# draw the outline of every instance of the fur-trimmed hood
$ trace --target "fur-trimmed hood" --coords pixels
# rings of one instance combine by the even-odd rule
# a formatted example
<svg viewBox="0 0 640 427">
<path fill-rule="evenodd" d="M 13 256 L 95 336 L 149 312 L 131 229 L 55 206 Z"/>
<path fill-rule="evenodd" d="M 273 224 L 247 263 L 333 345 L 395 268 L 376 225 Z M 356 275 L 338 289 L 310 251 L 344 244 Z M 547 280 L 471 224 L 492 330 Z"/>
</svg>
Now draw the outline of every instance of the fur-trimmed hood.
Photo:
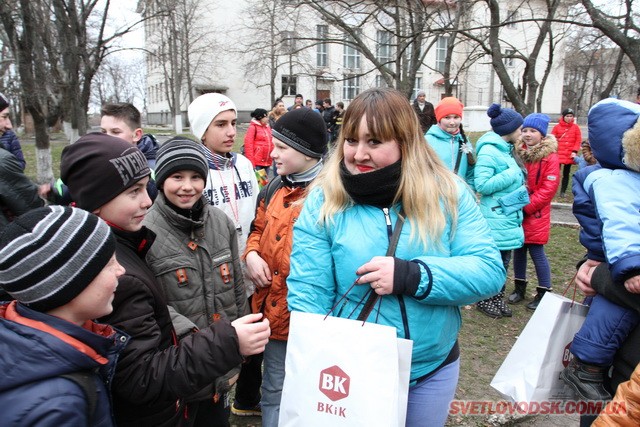
<svg viewBox="0 0 640 427">
<path fill-rule="evenodd" d="M 548 134 L 542 139 L 540 143 L 532 147 L 527 147 L 525 143 L 520 139 L 518 141 L 515 146 L 517 154 L 525 163 L 535 163 L 540 161 L 549 155 L 557 152 L 558 145 L 555 136 L 551 134 Z"/>
<path fill-rule="evenodd" d="M 589 141 L 594 156 L 602 166 L 611 169 L 628 169 L 640 172 L 640 105 L 627 101 L 609 98 L 596 103 L 589 111 L 588 118 Z"/>
</svg>

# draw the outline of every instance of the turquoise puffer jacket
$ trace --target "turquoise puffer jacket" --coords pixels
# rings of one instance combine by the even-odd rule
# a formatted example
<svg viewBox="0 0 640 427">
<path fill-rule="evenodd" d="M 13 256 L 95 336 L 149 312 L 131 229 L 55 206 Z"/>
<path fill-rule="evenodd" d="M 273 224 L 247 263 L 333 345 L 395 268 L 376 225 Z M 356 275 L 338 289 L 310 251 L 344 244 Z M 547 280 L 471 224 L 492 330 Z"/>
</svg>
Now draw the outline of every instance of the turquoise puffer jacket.
<svg viewBox="0 0 640 427">
<path fill-rule="evenodd" d="M 465 140 L 461 134 L 452 135 L 444 131 L 437 125 L 433 125 L 429 129 L 425 136 L 428 143 L 436 152 L 442 161 L 449 170 L 454 171 L 461 145 L 466 142 L 471 146 L 471 143 Z M 474 172 L 474 167 L 468 165 L 467 155 L 461 152 L 460 161 L 457 174 L 461 177 L 473 188 Z"/>
<path fill-rule="evenodd" d="M 478 208 L 473 195 L 460 180 L 457 224 L 452 224 L 449 218 L 439 245 L 426 250 L 417 242 L 409 238 L 412 228 L 409 221 L 405 222 L 396 251 L 396 258 L 420 261 L 421 281 L 415 296 L 397 295 L 386 295 L 370 314 L 368 321 L 396 327 L 398 337 L 414 340 L 411 379 L 415 380 L 437 368 L 446 358 L 456 341 L 461 323 L 459 306 L 473 303 L 496 294 L 504 283 L 505 273 L 499 253 L 490 235 L 490 231 Z M 291 269 L 287 282 L 289 310 L 325 314 L 356 280 L 356 269 L 376 256 L 385 256 L 389 242 L 387 219 L 395 227 L 399 205 L 388 210 L 390 218 L 385 217 L 385 210 L 368 205 L 353 205 L 335 215 L 331 223 L 318 224 L 318 214 L 325 198 L 318 188 L 308 196 L 294 229 Z M 362 308 L 357 305 L 370 286 L 355 286 L 333 315 L 355 318 Z"/>
<path fill-rule="evenodd" d="M 524 234 L 522 225 L 523 215 L 521 209 L 506 216 L 499 205 L 498 199 L 516 190 L 524 184 L 524 174 L 512 155 L 513 145 L 507 142 L 494 132 L 488 132 L 481 137 L 476 144 L 477 160 L 474 170 L 474 183 L 476 191 L 481 195 L 480 208 L 491 229 L 491 233 L 497 245 L 500 250 L 509 250 L 522 247 L 524 243 Z"/>
</svg>

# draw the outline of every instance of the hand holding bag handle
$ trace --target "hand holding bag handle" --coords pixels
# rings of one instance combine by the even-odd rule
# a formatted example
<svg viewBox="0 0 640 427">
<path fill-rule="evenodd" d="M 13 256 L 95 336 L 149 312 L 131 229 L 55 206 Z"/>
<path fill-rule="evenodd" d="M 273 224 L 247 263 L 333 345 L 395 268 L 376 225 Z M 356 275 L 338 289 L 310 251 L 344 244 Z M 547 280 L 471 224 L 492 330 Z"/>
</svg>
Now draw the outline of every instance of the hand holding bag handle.
<svg viewBox="0 0 640 427">
<path fill-rule="evenodd" d="M 402 208 L 399 213 L 395 228 L 391 237 L 388 249 L 385 256 L 394 256 L 404 222 L 404 212 Z M 370 288 L 368 292 L 368 297 L 360 314 L 358 315 L 357 320 L 364 321 L 369 315 L 373 309 L 374 306 L 379 297 L 379 295 Z"/>
</svg>

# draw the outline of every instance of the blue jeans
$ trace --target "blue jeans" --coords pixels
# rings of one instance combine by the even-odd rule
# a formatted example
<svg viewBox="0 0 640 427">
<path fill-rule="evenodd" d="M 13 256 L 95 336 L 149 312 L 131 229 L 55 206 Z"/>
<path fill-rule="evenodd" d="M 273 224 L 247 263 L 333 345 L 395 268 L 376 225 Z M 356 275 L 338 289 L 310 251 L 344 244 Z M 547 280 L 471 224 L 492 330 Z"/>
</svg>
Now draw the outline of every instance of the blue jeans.
<svg viewBox="0 0 640 427">
<path fill-rule="evenodd" d="M 533 261 L 535 268 L 539 287 L 551 288 L 551 274 L 549 262 L 544 250 L 544 245 L 538 244 L 525 244 L 524 246 L 518 249 L 514 250 L 514 274 L 516 279 L 526 280 L 527 252 L 528 251 Z"/>
<path fill-rule="evenodd" d="M 278 427 L 278 421 L 283 384 L 285 375 L 285 363 L 287 342 L 278 340 L 269 340 L 264 352 L 264 363 L 261 392 L 262 391 L 261 407 L 262 411 L 262 427 Z"/>
<path fill-rule="evenodd" d="M 417 427 L 428 426 L 433 427 L 444 426 L 448 416 L 451 401 L 453 400 L 458 381 L 460 365 L 459 359 L 442 368 L 429 377 L 409 389 L 406 427 Z"/>
</svg>

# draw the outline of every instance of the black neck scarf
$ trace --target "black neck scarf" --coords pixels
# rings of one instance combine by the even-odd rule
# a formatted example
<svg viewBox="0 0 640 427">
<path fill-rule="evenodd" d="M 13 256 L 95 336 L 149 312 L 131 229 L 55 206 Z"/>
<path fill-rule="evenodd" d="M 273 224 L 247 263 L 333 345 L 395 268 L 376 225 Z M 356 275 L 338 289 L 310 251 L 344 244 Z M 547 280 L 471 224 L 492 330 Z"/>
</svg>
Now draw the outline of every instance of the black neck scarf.
<svg viewBox="0 0 640 427">
<path fill-rule="evenodd" d="M 347 170 L 343 160 L 340 165 L 340 174 L 345 189 L 351 198 L 358 204 L 365 204 L 383 208 L 391 206 L 394 198 L 398 190 L 401 174 L 401 159 L 396 162 L 383 168 L 370 172 L 353 175 Z"/>
</svg>

